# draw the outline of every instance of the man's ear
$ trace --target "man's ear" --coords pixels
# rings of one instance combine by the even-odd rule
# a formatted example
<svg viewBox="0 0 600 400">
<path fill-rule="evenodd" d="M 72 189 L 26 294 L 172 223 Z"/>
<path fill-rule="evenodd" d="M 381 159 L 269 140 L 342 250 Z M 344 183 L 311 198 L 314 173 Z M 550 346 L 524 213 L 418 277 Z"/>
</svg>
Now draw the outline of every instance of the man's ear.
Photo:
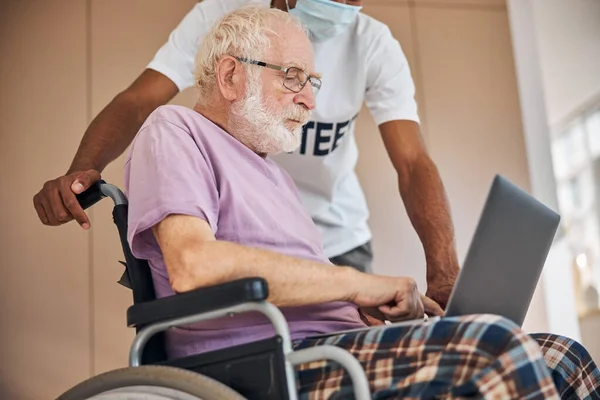
<svg viewBox="0 0 600 400">
<path fill-rule="evenodd" d="M 242 78 L 242 69 L 239 63 L 232 57 L 228 56 L 224 56 L 218 62 L 216 70 L 216 82 L 224 98 L 230 101 L 235 100 L 239 95 L 238 90 L 239 84 Z"/>
</svg>

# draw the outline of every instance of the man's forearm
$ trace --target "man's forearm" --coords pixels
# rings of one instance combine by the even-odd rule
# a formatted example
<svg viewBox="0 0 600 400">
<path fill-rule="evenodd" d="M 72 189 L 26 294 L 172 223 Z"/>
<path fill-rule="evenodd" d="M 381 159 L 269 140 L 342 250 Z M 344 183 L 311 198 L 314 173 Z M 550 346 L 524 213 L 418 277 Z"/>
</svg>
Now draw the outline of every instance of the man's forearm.
<svg viewBox="0 0 600 400">
<path fill-rule="evenodd" d="M 81 141 L 79 148 L 67 173 L 92 169 L 102 172 L 105 167 L 124 152 L 135 136 L 145 119 L 152 110 L 143 110 L 139 103 L 135 101 L 134 97 L 124 92 L 116 96 L 98 115 L 92 122 L 86 131 Z"/>
<path fill-rule="evenodd" d="M 148 116 L 158 107 L 169 102 L 178 92 L 178 88 L 173 81 L 161 73 L 150 69 L 145 69 L 135 81 L 125 90 L 116 96 L 98 115 L 92 122 L 85 133 L 77 152 L 67 174 L 78 171 L 93 169 L 99 172 L 123 153 L 132 141 L 141 126 Z"/>
<path fill-rule="evenodd" d="M 164 253 L 171 285 L 176 292 L 184 292 L 200 287 L 215 285 L 237 279 L 260 276 L 269 283 L 269 301 L 279 307 L 307 305 L 333 301 L 350 301 L 358 290 L 357 286 L 362 274 L 349 267 L 338 267 L 334 268 L 329 265 L 296 258 L 269 251 L 222 241 L 212 241 L 196 246 L 188 246 L 185 251 Z"/>
<path fill-rule="evenodd" d="M 403 176 L 399 174 L 399 184 L 401 195 L 404 201 L 408 216 L 423 245 L 427 263 L 427 282 L 449 279 L 453 281 L 458 273 L 458 264 L 455 247 L 454 232 L 451 216 L 450 209 L 439 173 L 433 161 L 427 156 L 421 156 L 418 160 L 414 161 L 411 169 Z"/>
</svg>

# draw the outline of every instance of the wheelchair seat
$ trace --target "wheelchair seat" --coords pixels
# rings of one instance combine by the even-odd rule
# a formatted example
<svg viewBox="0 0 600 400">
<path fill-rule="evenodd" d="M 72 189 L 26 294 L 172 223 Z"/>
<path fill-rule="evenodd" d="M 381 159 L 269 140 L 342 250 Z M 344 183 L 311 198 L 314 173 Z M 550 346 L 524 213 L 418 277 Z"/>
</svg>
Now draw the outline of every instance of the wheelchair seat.
<svg viewBox="0 0 600 400">
<path fill-rule="evenodd" d="M 127 309 L 127 324 L 137 331 L 130 349 L 129 366 L 92 377 L 62 394 L 58 400 L 147 398 L 149 393 L 162 395 L 164 399 L 227 399 L 297 400 L 294 365 L 326 359 L 335 361 L 345 368 L 352 379 L 355 398 L 361 400 L 371 399 L 367 378 L 361 366 L 349 352 L 334 346 L 320 346 L 293 352 L 288 326 L 282 313 L 273 305 L 266 301 L 269 295 L 267 282 L 260 277 L 242 279 L 156 299 L 151 272 L 147 261 L 134 257 L 127 240 L 128 203 L 126 195 L 117 187 L 101 180 L 76 197 L 85 210 L 107 196 L 113 200 L 113 219 L 118 231 L 125 259 L 125 270 L 119 282 L 132 290 L 133 304 Z M 167 359 L 164 332 L 170 328 L 227 316 L 234 318 L 237 314 L 252 311 L 262 312 L 273 324 L 276 334 L 270 338 L 177 359 Z"/>
</svg>

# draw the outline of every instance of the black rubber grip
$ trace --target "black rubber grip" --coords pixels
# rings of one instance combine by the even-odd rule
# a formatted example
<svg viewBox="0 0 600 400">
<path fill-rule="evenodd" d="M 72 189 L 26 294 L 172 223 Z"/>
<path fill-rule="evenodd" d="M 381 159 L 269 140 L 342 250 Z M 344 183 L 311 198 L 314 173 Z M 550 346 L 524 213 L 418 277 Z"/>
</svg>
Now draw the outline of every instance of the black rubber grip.
<svg viewBox="0 0 600 400">
<path fill-rule="evenodd" d="M 87 209 L 95 204 L 105 197 L 102 193 L 100 189 L 101 184 L 107 183 L 103 180 L 99 180 L 93 184 L 85 191 L 80 194 L 76 195 L 77 200 L 83 209 Z"/>
</svg>

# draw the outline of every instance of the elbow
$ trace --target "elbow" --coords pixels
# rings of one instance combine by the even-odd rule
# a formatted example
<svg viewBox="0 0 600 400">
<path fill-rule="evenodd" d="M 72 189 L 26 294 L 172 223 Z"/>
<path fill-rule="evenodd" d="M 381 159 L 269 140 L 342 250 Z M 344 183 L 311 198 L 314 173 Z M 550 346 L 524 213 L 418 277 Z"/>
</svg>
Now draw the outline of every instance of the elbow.
<svg viewBox="0 0 600 400">
<path fill-rule="evenodd" d="M 169 279 L 170 285 L 174 293 L 178 293 L 176 294 L 187 292 L 201 287 L 192 280 L 183 276 L 177 275 L 174 276 L 170 276 Z"/>
<path fill-rule="evenodd" d="M 415 173 L 418 173 L 419 169 L 423 167 L 423 162 L 422 158 L 427 156 L 413 155 L 412 154 L 403 158 L 401 162 L 398 162 L 394 165 L 399 178 L 399 182 L 402 186 L 409 185 L 414 177 Z"/>
<path fill-rule="evenodd" d="M 197 281 L 196 274 L 191 270 L 192 266 L 179 263 L 176 267 L 171 269 L 168 273 L 169 281 L 172 290 L 176 293 L 182 293 L 190 291 L 200 287 L 200 282 Z"/>
<path fill-rule="evenodd" d="M 171 261 L 171 268 L 168 268 L 169 282 L 172 289 L 175 293 L 180 293 L 187 292 L 202 287 L 212 286 L 218 283 L 219 278 L 215 273 L 215 260 L 211 261 L 211 253 L 210 244 L 205 244 L 194 248 L 181 250 Z"/>
<path fill-rule="evenodd" d="M 425 152 L 420 152 L 419 154 L 415 154 L 405 158 L 403 162 L 397 164 L 395 169 L 397 171 L 400 182 L 404 184 L 409 184 L 415 180 L 422 179 L 423 176 L 428 176 L 433 173 L 437 173 L 437 167 L 429 155 Z"/>
<path fill-rule="evenodd" d="M 115 106 L 122 110 L 128 110 L 128 112 L 135 116 L 138 122 L 143 122 L 147 116 L 144 112 L 144 99 L 140 98 L 134 91 L 128 88 L 115 96 L 112 102 Z"/>
</svg>

